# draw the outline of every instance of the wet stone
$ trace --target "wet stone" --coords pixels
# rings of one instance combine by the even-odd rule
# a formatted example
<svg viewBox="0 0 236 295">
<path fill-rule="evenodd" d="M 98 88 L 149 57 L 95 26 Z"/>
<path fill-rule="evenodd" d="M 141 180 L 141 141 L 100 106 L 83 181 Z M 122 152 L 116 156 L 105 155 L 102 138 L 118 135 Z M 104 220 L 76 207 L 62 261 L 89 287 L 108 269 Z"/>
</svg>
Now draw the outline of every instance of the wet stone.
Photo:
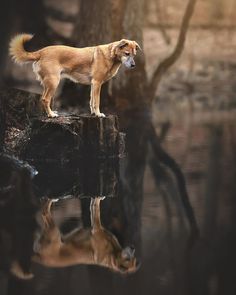
<svg viewBox="0 0 236 295">
<path fill-rule="evenodd" d="M 82 159 L 76 159 L 63 163 L 56 161 L 50 161 L 46 162 L 40 161 L 33 161 L 29 163 L 37 169 L 38 173 L 34 180 L 34 188 L 36 196 L 40 198 L 46 196 L 49 198 L 58 198 L 56 199 L 71 197 L 95 197 L 100 196 L 113 197 L 117 196 L 118 190 L 119 168 L 119 159 L 112 158 L 110 159 L 89 159 L 86 158 Z"/>
<path fill-rule="evenodd" d="M 117 116 L 110 115 L 104 118 L 98 118 L 94 116 L 87 115 L 73 116 L 60 116 L 56 118 L 37 118 L 33 119 L 29 128 L 22 139 L 19 142 L 19 153 L 20 157 L 26 160 L 39 159 L 44 160 L 57 160 L 61 162 L 66 161 L 72 158 L 90 157 L 101 158 L 111 158 L 124 156 L 125 150 L 125 135 L 119 131 L 118 119 Z"/>
</svg>

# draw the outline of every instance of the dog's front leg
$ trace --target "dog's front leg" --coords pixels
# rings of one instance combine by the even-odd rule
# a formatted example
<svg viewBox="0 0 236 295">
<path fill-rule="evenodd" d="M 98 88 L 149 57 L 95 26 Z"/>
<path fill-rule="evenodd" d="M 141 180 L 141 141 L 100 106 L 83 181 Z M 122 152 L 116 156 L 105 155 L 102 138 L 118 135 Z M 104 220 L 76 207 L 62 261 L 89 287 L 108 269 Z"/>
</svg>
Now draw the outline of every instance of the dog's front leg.
<svg viewBox="0 0 236 295">
<path fill-rule="evenodd" d="M 101 82 L 94 80 L 93 79 L 91 88 L 92 92 L 92 100 L 94 104 L 94 112 L 96 116 L 101 117 L 105 117 L 105 114 L 104 114 L 100 112 L 100 98 L 101 84 L 102 86 Z"/>
<path fill-rule="evenodd" d="M 91 115 L 95 114 L 95 109 L 94 105 L 95 105 L 93 94 L 93 84 L 91 84 L 90 97 L 90 107 Z"/>
</svg>

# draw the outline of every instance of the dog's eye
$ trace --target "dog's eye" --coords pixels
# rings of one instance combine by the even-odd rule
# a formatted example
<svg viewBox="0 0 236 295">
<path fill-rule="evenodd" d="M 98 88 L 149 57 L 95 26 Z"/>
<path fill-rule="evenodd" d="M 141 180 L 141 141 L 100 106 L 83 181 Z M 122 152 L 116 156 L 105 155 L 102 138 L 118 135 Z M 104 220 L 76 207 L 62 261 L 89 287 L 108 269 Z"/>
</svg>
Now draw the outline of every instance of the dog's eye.
<svg viewBox="0 0 236 295">
<path fill-rule="evenodd" d="M 125 55 L 128 56 L 131 54 L 129 52 L 125 52 Z"/>
</svg>

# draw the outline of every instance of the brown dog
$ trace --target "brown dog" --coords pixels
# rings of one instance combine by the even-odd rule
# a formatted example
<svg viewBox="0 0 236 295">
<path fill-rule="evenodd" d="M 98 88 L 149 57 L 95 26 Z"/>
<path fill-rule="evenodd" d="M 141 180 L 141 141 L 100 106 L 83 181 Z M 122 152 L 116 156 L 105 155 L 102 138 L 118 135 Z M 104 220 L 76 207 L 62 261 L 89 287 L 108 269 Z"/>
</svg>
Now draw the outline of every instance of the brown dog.
<svg viewBox="0 0 236 295">
<path fill-rule="evenodd" d="M 134 57 L 137 50 L 141 48 L 136 42 L 124 39 L 109 44 L 83 48 L 77 48 L 59 45 L 45 47 L 40 50 L 33 52 L 27 52 L 24 48 L 24 43 L 30 40 L 34 36 L 27 34 L 22 34 L 14 37 L 10 43 L 10 54 L 17 63 L 33 62 L 33 70 L 43 86 L 43 92 L 41 100 L 44 109 L 49 117 L 57 117 L 57 113 L 52 111 L 50 106 L 52 98 L 55 93 L 61 78 L 65 77 L 82 84 L 91 85 L 90 104 L 91 113 L 99 117 L 106 117 L 100 110 L 100 92 L 102 84 L 115 76 L 122 63 L 129 68 L 135 67 Z"/>
<path fill-rule="evenodd" d="M 84 228 L 74 231 L 66 237 L 62 237 L 58 228 L 55 224 L 51 215 L 50 208 L 51 210 L 52 200 L 48 200 L 45 204 L 42 211 L 43 227 L 41 236 L 34 246 L 36 255 L 33 257 L 33 261 L 49 267 L 63 267 L 80 264 L 86 264 L 103 266 L 120 273 L 129 273 L 137 271 L 137 262 L 134 253 L 135 251 L 133 247 L 127 247 L 122 249 L 118 241 L 113 234 L 105 229 L 101 224 L 100 215 L 100 202 L 102 198 L 91 199 L 90 205 L 91 223 L 91 228 L 85 229 Z"/>
</svg>

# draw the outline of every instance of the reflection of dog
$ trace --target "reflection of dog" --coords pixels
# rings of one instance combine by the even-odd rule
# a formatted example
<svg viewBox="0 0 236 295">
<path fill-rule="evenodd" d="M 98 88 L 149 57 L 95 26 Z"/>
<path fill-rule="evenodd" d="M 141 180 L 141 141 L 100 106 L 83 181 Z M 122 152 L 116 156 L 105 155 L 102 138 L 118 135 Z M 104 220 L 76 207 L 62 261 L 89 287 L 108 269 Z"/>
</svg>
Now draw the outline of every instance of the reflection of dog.
<svg viewBox="0 0 236 295">
<path fill-rule="evenodd" d="M 55 117 L 58 115 L 51 110 L 50 106 L 52 97 L 55 93 L 61 78 L 65 77 L 82 84 L 91 85 L 90 106 L 91 113 L 103 118 L 105 115 L 101 113 L 99 108 L 100 104 L 100 92 L 102 84 L 115 76 L 122 62 L 127 68 L 132 68 L 135 66 L 134 57 L 139 46 L 136 42 L 124 39 L 109 44 L 83 48 L 75 48 L 61 45 L 49 46 L 34 52 L 26 52 L 23 44 L 31 39 L 32 35 L 26 34 L 22 34 L 13 38 L 10 44 L 10 53 L 15 61 L 19 63 L 29 62 L 33 62 L 33 69 L 36 74 L 38 80 L 40 80 L 44 88 L 41 100 L 43 106 L 49 117 Z"/>
<path fill-rule="evenodd" d="M 129 273 L 137 270 L 137 263 L 134 254 L 135 251 L 133 247 L 127 247 L 122 249 L 117 239 L 101 225 L 100 214 L 100 197 L 95 199 L 91 199 L 90 211 L 91 217 L 91 228 L 87 229 L 81 229 L 74 231 L 63 239 L 58 228 L 55 224 L 51 215 L 50 210 L 52 202 L 51 200 L 47 201 L 42 211 L 43 227 L 42 234 L 38 242 L 36 242 L 35 249 L 36 254 L 33 258 L 34 261 L 49 267 L 62 267 L 79 264 L 88 264 L 99 265 L 121 273 Z"/>
</svg>

